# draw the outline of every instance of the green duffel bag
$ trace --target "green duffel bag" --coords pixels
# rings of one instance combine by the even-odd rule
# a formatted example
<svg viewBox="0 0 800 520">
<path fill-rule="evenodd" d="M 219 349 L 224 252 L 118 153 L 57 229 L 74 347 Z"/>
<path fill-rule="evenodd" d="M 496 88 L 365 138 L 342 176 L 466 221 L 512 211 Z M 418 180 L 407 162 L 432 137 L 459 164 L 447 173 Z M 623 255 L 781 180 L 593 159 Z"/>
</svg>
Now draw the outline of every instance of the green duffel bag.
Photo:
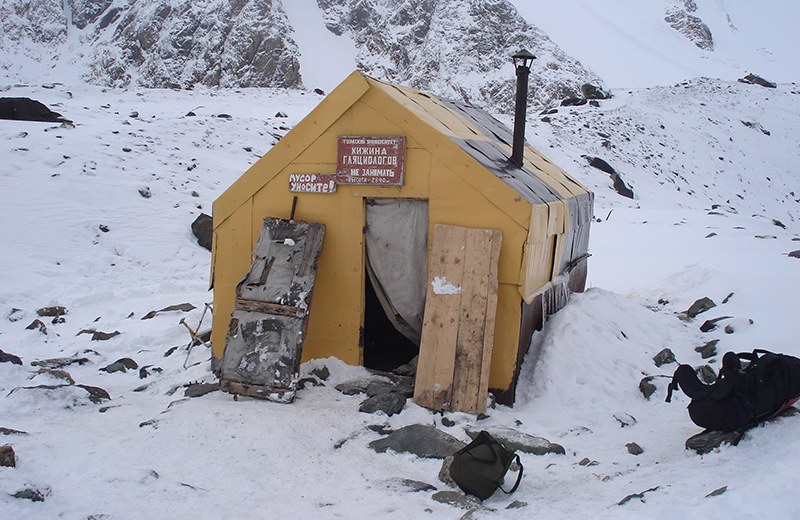
<svg viewBox="0 0 800 520">
<path fill-rule="evenodd" d="M 455 453 L 450 468 L 450 476 L 464 492 L 475 496 L 483 500 L 489 497 L 499 488 L 506 494 L 512 494 L 519 486 L 523 473 L 523 468 L 518 455 L 512 450 L 508 450 L 497 440 L 485 431 L 481 431 L 472 442 Z M 511 491 L 505 491 L 501 486 L 504 477 L 511 465 L 516 460 L 519 467 L 516 481 Z"/>
</svg>

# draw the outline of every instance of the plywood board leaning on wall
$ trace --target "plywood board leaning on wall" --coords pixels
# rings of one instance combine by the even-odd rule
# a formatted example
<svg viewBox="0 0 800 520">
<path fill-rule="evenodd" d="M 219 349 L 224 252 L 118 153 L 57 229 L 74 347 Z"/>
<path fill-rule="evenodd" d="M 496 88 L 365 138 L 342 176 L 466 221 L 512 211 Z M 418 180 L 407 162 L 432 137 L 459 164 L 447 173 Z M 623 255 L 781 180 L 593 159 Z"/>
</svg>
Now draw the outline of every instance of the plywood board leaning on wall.
<svg viewBox="0 0 800 520">
<path fill-rule="evenodd" d="M 230 393 L 259 397 L 281 402 L 291 402 L 295 398 L 301 356 L 308 323 L 308 316 L 325 229 L 323 224 L 268 218 L 264 218 L 261 234 L 253 252 L 253 260 L 250 271 L 237 286 L 236 297 L 221 363 L 221 389 Z"/>
<path fill-rule="evenodd" d="M 431 253 L 430 272 L 414 397 L 415 403 L 432 409 L 480 413 L 485 410 L 497 304 L 498 282 L 497 271 L 502 235 L 500 230 L 476 229 L 436 224 Z"/>
</svg>

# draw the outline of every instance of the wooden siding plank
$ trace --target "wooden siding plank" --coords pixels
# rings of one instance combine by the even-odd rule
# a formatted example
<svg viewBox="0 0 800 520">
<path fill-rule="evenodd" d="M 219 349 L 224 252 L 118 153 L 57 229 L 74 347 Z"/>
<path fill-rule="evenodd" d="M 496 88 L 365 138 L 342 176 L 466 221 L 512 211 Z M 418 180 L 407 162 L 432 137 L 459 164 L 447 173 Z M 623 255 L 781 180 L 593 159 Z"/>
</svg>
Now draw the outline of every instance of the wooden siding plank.
<svg viewBox="0 0 800 520">
<path fill-rule="evenodd" d="M 491 273 L 495 270 L 494 285 L 494 305 L 496 309 L 496 258 L 493 265 L 491 256 L 495 240 L 501 240 L 499 231 L 469 229 L 465 239 L 465 256 L 461 303 L 456 350 L 453 385 L 452 409 L 480 413 L 485 411 L 486 390 L 488 390 L 488 374 L 484 392 L 480 392 L 483 379 L 484 360 L 491 355 L 491 341 L 486 341 L 488 335 L 493 336 L 494 320 L 487 322 L 489 312 L 490 290 L 492 286 Z M 489 366 L 487 362 L 486 367 L 487 373 Z"/>
<path fill-rule="evenodd" d="M 480 371 L 480 378 L 477 401 L 479 407 L 477 413 L 484 413 L 488 391 L 494 342 L 494 334 L 496 322 L 499 289 L 498 270 L 499 258 L 502 242 L 502 233 L 498 230 L 493 230 L 493 235 L 491 239 L 491 248 L 489 252 L 490 267 L 487 279 L 487 291 L 485 321 L 483 344 L 482 365 Z"/>
</svg>

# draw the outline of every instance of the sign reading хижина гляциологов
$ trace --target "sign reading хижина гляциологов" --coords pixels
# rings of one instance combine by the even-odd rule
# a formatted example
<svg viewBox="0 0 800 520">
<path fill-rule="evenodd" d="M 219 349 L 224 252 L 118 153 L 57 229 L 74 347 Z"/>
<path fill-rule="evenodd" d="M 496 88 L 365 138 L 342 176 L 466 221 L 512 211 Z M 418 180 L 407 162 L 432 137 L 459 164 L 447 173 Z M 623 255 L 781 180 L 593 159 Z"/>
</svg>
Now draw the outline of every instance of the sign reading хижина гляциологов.
<svg viewBox="0 0 800 520">
<path fill-rule="evenodd" d="M 341 184 L 403 186 L 403 181 L 405 154 L 405 136 L 338 136 L 337 182 Z"/>
<path fill-rule="evenodd" d="M 336 174 L 291 174 L 289 177 L 289 191 L 300 193 L 335 193 L 337 189 L 337 178 Z"/>
</svg>

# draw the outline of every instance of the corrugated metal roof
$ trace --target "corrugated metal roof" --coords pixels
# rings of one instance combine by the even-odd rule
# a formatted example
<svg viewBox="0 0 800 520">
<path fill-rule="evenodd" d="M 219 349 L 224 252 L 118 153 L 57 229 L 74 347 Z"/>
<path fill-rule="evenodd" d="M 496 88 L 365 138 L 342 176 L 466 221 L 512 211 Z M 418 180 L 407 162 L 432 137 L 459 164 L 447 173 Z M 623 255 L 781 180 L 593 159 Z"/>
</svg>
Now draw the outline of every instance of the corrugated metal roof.
<svg viewBox="0 0 800 520">
<path fill-rule="evenodd" d="M 587 197 L 588 190 L 526 143 L 525 156 L 525 167 L 520 167 L 510 160 L 514 132 L 486 111 L 470 105 L 441 98 L 405 87 L 369 78 L 370 83 L 381 88 L 423 120 L 447 137 L 489 171 L 517 192 L 523 199 L 532 204 L 542 204 L 580 196 L 580 207 L 591 203 L 591 197 Z"/>
</svg>

